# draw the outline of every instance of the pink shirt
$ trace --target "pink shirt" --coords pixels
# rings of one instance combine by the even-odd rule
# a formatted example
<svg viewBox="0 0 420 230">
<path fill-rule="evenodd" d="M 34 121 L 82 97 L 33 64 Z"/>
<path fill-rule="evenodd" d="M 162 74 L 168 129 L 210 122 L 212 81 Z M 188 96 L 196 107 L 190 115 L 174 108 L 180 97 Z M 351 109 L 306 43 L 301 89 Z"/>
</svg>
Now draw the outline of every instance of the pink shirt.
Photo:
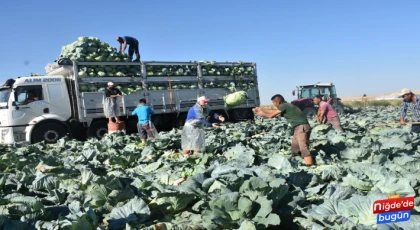
<svg viewBox="0 0 420 230">
<path fill-rule="evenodd" d="M 321 101 L 319 105 L 319 110 L 325 110 L 326 115 L 327 119 L 327 120 L 331 120 L 338 117 L 338 115 L 331 105 L 332 104 L 326 103 L 328 102 Z"/>
</svg>

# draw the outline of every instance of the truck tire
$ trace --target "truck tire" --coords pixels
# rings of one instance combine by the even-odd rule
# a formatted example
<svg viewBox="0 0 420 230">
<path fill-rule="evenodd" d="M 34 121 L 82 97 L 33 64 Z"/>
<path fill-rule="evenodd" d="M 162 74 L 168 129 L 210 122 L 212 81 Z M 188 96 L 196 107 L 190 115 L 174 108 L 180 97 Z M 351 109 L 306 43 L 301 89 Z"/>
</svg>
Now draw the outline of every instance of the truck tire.
<svg viewBox="0 0 420 230">
<path fill-rule="evenodd" d="M 44 123 L 46 124 L 42 124 L 38 127 L 36 127 L 32 134 L 32 139 L 34 143 L 45 141 L 43 142 L 47 143 L 56 143 L 56 142 L 67 134 L 67 132 L 66 128 L 62 125 L 55 123 Z"/>
<path fill-rule="evenodd" d="M 106 121 L 97 121 L 93 123 L 92 123 L 88 130 L 88 137 L 93 137 L 99 139 L 101 139 L 107 132 L 108 134 L 108 125 Z"/>
<path fill-rule="evenodd" d="M 317 114 L 317 110 L 315 108 L 311 107 L 308 107 L 304 109 L 303 112 L 306 116 L 306 117 L 312 119 L 310 118 L 314 118 Z"/>
</svg>

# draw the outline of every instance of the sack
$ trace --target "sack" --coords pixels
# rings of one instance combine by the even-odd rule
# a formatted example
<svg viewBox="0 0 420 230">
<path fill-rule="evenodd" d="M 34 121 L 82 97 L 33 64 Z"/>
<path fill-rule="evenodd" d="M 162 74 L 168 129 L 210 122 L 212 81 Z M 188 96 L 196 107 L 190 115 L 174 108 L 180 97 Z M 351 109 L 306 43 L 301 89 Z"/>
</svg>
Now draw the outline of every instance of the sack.
<svg viewBox="0 0 420 230">
<path fill-rule="evenodd" d="M 189 125 L 195 127 L 201 127 L 202 125 L 202 124 L 199 119 L 192 119 L 188 120 L 185 124 L 185 125 Z"/>
<path fill-rule="evenodd" d="M 121 108 L 123 103 L 122 102 L 122 97 L 112 98 L 107 97 L 103 96 L 103 104 L 104 114 L 106 118 L 113 117 L 122 116 Z"/>
<path fill-rule="evenodd" d="M 152 133 L 154 138 L 157 138 L 158 136 L 158 132 L 156 128 L 151 120 L 149 120 L 149 124 L 150 132 Z"/>
</svg>

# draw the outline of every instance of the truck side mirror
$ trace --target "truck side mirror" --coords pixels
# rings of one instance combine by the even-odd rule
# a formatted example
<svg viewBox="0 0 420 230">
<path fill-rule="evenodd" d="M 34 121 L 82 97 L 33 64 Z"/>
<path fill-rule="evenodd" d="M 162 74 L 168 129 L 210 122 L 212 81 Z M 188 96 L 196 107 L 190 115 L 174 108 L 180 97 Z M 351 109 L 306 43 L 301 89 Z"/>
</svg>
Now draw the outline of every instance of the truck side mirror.
<svg viewBox="0 0 420 230">
<path fill-rule="evenodd" d="M 293 90 L 292 93 L 293 96 L 295 96 L 295 90 Z"/>
<path fill-rule="evenodd" d="M 13 100 L 12 105 L 13 106 L 17 107 L 16 108 L 16 110 L 19 110 L 19 108 L 15 100 L 14 102 Z"/>
</svg>

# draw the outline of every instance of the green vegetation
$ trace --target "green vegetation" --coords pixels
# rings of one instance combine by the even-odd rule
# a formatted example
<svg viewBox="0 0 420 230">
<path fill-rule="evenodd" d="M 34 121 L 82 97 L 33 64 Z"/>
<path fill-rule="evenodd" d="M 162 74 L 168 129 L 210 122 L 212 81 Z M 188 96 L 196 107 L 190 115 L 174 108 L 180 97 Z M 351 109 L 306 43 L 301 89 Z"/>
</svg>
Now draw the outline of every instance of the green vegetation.
<svg viewBox="0 0 420 230">
<path fill-rule="evenodd" d="M 384 106 L 401 105 L 402 101 L 402 99 L 397 99 L 395 100 L 368 100 L 366 106 Z M 361 101 L 342 101 L 345 106 L 350 107 L 364 107 L 364 103 Z"/>
<path fill-rule="evenodd" d="M 180 130 L 175 129 L 169 132 L 161 132 L 157 138 L 141 145 L 137 135 L 111 134 L 99 140 L 93 139 L 83 142 L 63 138 L 56 144 L 41 143 L 30 145 L 2 147 L 0 158 L 0 229 L 52 230 L 57 229 L 138 229 L 142 230 L 165 229 L 217 230 L 222 229 L 362 229 L 420 229 L 420 201 L 417 197 L 410 221 L 376 226 L 376 216 L 372 211 L 372 205 L 375 200 L 387 199 L 389 195 L 398 194 L 403 197 L 409 196 L 420 197 L 420 162 L 419 153 L 420 135 L 409 133 L 410 126 L 384 127 L 374 127 L 378 123 L 392 123 L 399 120 L 399 106 L 367 107 L 354 114 L 346 113 L 339 117 L 346 133 L 339 133 L 328 125 L 317 125 L 310 121 L 312 127 L 310 149 L 317 165 L 307 167 L 300 157 L 293 157 L 290 150 L 291 134 L 289 124 L 282 118 L 270 119 L 259 117 L 252 121 L 221 124 L 220 129 L 206 128 L 206 152 L 185 158 L 180 152 L 181 145 Z"/>
</svg>

